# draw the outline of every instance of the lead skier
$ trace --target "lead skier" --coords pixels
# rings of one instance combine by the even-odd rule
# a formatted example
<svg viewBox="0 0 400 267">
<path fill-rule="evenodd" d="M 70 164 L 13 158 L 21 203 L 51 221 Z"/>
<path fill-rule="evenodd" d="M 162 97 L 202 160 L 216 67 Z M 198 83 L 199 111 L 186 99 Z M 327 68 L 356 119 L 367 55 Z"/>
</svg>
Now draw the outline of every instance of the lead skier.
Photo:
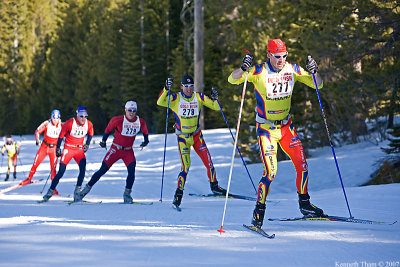
<svg viewBox="0 0 400 267">
<path fill-rule="evenodd" d="M 302 214 L 306 216 L 323 216 L 323 210 L 310 203 L 310 197 L 307 190 L 308 182 L 308 166 L 306 161 L 304 149 L 295 129 L 290 115 L 292 94 L 295 82 L 298 81 L 306 85 L 315 89 L 313 78 L 311 73 L 315 73 L 317 84 L 320 89 L 323 85 L 321 77 L 317 72 L 318 68 L 317 63 L 311 57 L 306 62 L 307 71 L 298 65 L 286 62 L 288 54 L 285 43 L 279 39 L 272 39 L 267 46 L 267 55 L 268 61 L 258 65 L 252 66 L 254 56 L 250 54 L 244 56 L 241 67 L 233 71 L 227 80 L 232 84 L 240 84 L 244 82 L 245 78 L 244 72 L 248 71 L 248 81 L 253 83 L 255 89 L 256 105 L 256 122 L 257 136 L 260 152 L 261 159 L 263 163 L 263 175 L 259 183 L 257 199 L 256 205 L 253 213 L 252 224 L 257 227 L 261 228 L 265 214 L 266 204 L 266 199 L 270 189 L 270 185 L 276 176 L 277 168 L 277 145 L 279 144 L 284 152 L 289 156 L 293 163 L 296 170 L 296 184 L 299 201 L 299 207 Z"/>
</svg>

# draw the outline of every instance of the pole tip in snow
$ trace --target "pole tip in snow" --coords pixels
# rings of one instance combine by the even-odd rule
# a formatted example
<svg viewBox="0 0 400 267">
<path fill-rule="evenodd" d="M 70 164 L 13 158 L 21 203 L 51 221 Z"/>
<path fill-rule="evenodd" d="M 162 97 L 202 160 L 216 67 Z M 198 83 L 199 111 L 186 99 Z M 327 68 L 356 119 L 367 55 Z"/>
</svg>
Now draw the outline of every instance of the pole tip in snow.
<svg viewBox="0 0 400 267">
<path fill-rule="evenodd" d="M 222 227 L 218 230 L 217 231 L 221 233 L 219 234 L 225 233 L 224 229 L 223 231 L 223 226 L 220 226 Z"/>
</svg>

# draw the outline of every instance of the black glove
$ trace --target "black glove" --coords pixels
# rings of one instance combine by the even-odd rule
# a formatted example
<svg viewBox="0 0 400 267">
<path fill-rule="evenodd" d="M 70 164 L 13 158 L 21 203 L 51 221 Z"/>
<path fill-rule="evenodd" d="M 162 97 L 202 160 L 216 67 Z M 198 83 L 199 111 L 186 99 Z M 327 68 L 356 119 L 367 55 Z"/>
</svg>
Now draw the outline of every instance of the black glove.
<svg viewBox="0 0 400 267">
<path fill-rule="evenodd" d="M 84 152 L 87 152 L 88 148 L 89 150 L 89 146 L 90 145 L 86 144 L 82 146 L 84 147 L 83 148 Z"/>
<path fill-rule="evenodd" d="M 173 83 L 173 77 L 168 77 L 165 82 L 165 87 L 166 89 L 170 89 L 172 87 Z"/>
<path fill-rule="evenodd" d="M 241 68 L 244 72 L 245 71 L 251 67 L 254 59 L 254 56 L 251 54 L 246 54 L 243 59 L 242 62 Z"/>
<path fill-rule="evenodd" d="M 318 69 L 318 66 L 315 60 L 310 56 L 309 55 L 306 61 L 306 68 L 308 71 L 308 72 L 312 73 L 316 73 Z"/>
<path fill-rule="evenodd" d="M 100 147 L 105 148 L 106 148 L 106 141 L 103 141 L 103 140 L 99 143 Z"/>
<path fill-rule="evenodd" d="M 37 139 L 36 141 L 36 145 L 37 147 L 40 143 L 40 140 Z"/>
<path fill-rule="evenodd" d="M 148 145 L 149 141 L 145 141 L 141 143 L 140 146 L 142 148 L 146 147 Z"/>
<path fill-rule="evenodd" d="M 60 157 L 62 155 L 61 148 L 56 148 L 56 157 Z"/>
<path fill-rule="evenodd" d="M 218 91 L 214 88 L 211 89 L 211 93 L 210 97 L 212 101 L 213 99 L 213 101 L 218 99 Z"/>
</svg>

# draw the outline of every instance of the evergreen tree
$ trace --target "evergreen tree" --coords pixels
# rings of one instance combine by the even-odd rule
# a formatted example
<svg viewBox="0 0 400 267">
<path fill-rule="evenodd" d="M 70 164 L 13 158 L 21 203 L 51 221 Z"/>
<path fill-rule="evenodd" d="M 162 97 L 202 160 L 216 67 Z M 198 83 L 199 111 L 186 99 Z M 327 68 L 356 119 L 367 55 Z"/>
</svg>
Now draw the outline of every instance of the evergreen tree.
<svg viewBox="0 0 400 267">
<path fill-rule="evenodd" d="M 88 109 L 91 121 L 93 122 L 96 132 L 100 134 L 104 131 L 110 118 L 115 115 L 120 114 L 123 110 L 123 105 L 121 97 L 120 81 L 122 58 L 121 49 L 117 49 L 122 46 L 120 30 L 123 26 L 121 22 L 120 16 L 124 14 L 123 6 L 112 7 L 110 0 L 102 0 L 100 1 L 86 1 L 82 7 L 83 13 L 83 25 L 86 25 L 85 36 L 82 46 L 82 60 L 77 71 L 77 81 L 76 96 Z"/>
<path fill-rule="evenodd" d="M 78 105 L 88 105 L 86 103 L 77 98 L 76 91 L 78 87 L 78 71 L 84 57 L 84 52 L 83 45 L 85 41 L 85 30 L 82 26 L 88 27 L 83 24 L 83 11 L 81 7 L 81 1 L 76 0 L 66 2 L 60 11 L 60 19 L 57 30 L 55 39 L 52 43 L 47 62 L 43 75 L 43 79 L 41 79 L 40 88 L 48 91 L 48 97 L 53 105 L 60 110 L 64 121 L 75 116 L 75 111 Z"/>
<path fill-rule="evenodd" d="M 13 62 L 13 48 L 15 37 L 14 29 L 13 27 L 14 13 L 12 12 L 15 1 L 6 0 L 0 2 L 0 17 L 1 15 L 0 24 L 0 118 L 7 118 L 12 111 L 14 103 L 14 96 L 12 88 L 12 81 L 13 71 L 11 62 Z M 2 119 L 0 126 L 0 133 L 3 135 L 9 133 L 12 128 L 12 122 Z"/>
<path fill-rule="evenodd" d="M 159 109 L 156 104 L 157 97 L 162 88 L 165 80 L 168 76 L 167 53 L 167 49 L 165 31 L 167 21 L 167 10 L 170 10 L 170 1 L 163 2 L 147 0 L 131 0 L 128 9 L 128 15 L 126 19 L 125 30 L 123 34 L 123 54 L 122 77 L 122 93 L 125 100 L 134 100 L 138 102 L 138 114 L 145 119 L 150 131 L 161 131 L 162 117 Z M 176 34 L 172 33 L 169 42 L 172 47 L 176 41 Z M 170 23 L 171 29 L 175 29 L 174 23 Z M 175 21 L 172 18 L 170 22 Z M 170 14 L 174 12 L 168 12 Z"/>
<path fill-rule="evenodd" d="M 31 52 L 29 62 L 31 64 L 29 72 L 26 74 L 28 78 L 27 90 L 29 98 L 26 104 L 28 105 L 26 130 L 25 133 L 32 133 L 36 128 L 44 119 L 48 118 L 51 110 L 58 107 L 51 99 L 48 98 L 48 88 L 41 88 L 40 84 L 47 61 L 47 55 L 50 49 L 59 20 L 58 15 L 58 11 L 63 5 L 62 3 L 56 0 L 46 1 L 36 0 L 34 1 L 29 1 L 30 5 L 29 7 L 30 13 L 29 23 L 31 23 L 28 33 L 32 34 L 29 45 L 27 45 L 27 50 Z"/>
<path fill-rule="evenodd" d="M 388 130 L 389 135 L 390 133 L 390 137 L 388 137 L 388 140 L 391 142 L 388 144 L 389 148 L 382 148 L 383 151 L 388 154 L 398 154 L 400 158 L 400 125 L 398 126 L 394 126 L 393 128 Z"/>
<path fill-rule="evenodd" d="M 181 0 L 158 1 L 154 0 L 2 0 L 0 7 L 0 133 L 31 133 L 53 108 L 61 109 L 64 120 L 74 115 L 77 105 L 87 106 L 97 134 L 102 132 L 108 120 L 113 116 L 121 113 L 125 101 L 131 99 L 139 103 L 139 116 L 145 118 L 151 132 L 163 132 L 165 128 L 165 108 L 156 107 L 156 100 L 167 76 L 172 75 L 175 79 L 174 92 L 180 92 L 179 83 L 182 75 L 193 74 L 193 53 L 191 1 L 185 2 L 189 9 L 183 9 Z M 360 135 L 366 134 L 365 119 L 389 116 L 388 126 L 393 126 L 393 117 L 400 112 L 399 91 L 400 80 L 399 39 L 399 10 L 396 1 L 373 0 L 353 1 L 304 0 L 293 2 L 272 0 L 255 2 L 221 0 L 217 1 L 205 0 L 204 4 L 205 34 L 205 93 L 209 94 L 212 86 L 219 91 L 219 98 L 231 128 L 235 128 L 241 96 L 242 86 L 231 86 L 226 79 L 234 69 L 239 67 L 244 54 L 241 48 L 246 48 L 255 54 L 255 65 L 266 61 L 266 46 L 269 39 L 280 38 L 285 41 L 289 51 L 288 61 L 303 66 L 308 55 L 312 55 L 318 63 L 325 84 L 320 92 L 332 137 L 357 143 Z M 315 90 L 297 83 L 293 96 L 292 113 L 296 127 L 306 148 L 328 144 Z M 254 89 L 248 85 L 242 119 L 239 144 L 243 152 L 254 159 L 259 159 L 254 129 Z M 205 128 L 226 127 L 221 113 L 205 109 Z"/>
</svg>

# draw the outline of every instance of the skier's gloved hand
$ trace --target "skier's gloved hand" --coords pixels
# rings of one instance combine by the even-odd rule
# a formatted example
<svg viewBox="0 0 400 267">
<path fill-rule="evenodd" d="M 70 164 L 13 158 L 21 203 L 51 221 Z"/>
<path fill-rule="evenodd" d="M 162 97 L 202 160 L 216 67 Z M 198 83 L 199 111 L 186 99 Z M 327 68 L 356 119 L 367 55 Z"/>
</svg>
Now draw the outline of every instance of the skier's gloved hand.
<svg viewBox="0 0 400 267">
<path fill-rule="evenodd" d="M 105 148 L 106 148 L 106 141 L 103 141 L 103 140 L 99 143 L 100 147 Z"/>
<path fill-rule="evenodd" d="M 149 141 L 145 141 L 141 143 L 140 146 L 142 149 L 148 145 Z"/>
<path fill-rule="evenodd" d="M 165 82 L 165 87 L 166 89 L 170 89 L 172 87 L 173 83 L 173 77 L 168 77 Z"/>
<path fill-rule="evenodd" d="M 86 144 L 82 146 L 84 147 L 83 148 L 84 152 L 87 152 L 88 148 L 89 150 L 89 146 L 90 145 Z"/>
<path fill-rule="evenodd" d="M 56 157 L 60 157 L 62 155 L 61 148 L 56 148 Z"/>
<path fill-rule="evenodd" d="M 251 54 L 246 54 L 243 59 L 242 62 L 241 68 L 243 71 L 247 71 L 252 65 L 254 58 L 255 57 Z"/>
<path fill-rule="evenodd" d="M 308 71 L 308 72 L 312 73 L 316 73 L 318 69 L 318 66 L 315 60 L 310 56 L 309 55 L 306 61 L 306 68 Z"/>
<path fill-rule="evenodd" d="M 38 139 L 36 139 L 36 146 L 40 145 L 40 140 Z"/>
<path fill-rule="evenodd" d="M 215 101 L 216 100 L 218 99 L 218 91 L 214 88 L 211 89 L 211 94 L 210 96 L 211 100 Z"/>
</svg>

